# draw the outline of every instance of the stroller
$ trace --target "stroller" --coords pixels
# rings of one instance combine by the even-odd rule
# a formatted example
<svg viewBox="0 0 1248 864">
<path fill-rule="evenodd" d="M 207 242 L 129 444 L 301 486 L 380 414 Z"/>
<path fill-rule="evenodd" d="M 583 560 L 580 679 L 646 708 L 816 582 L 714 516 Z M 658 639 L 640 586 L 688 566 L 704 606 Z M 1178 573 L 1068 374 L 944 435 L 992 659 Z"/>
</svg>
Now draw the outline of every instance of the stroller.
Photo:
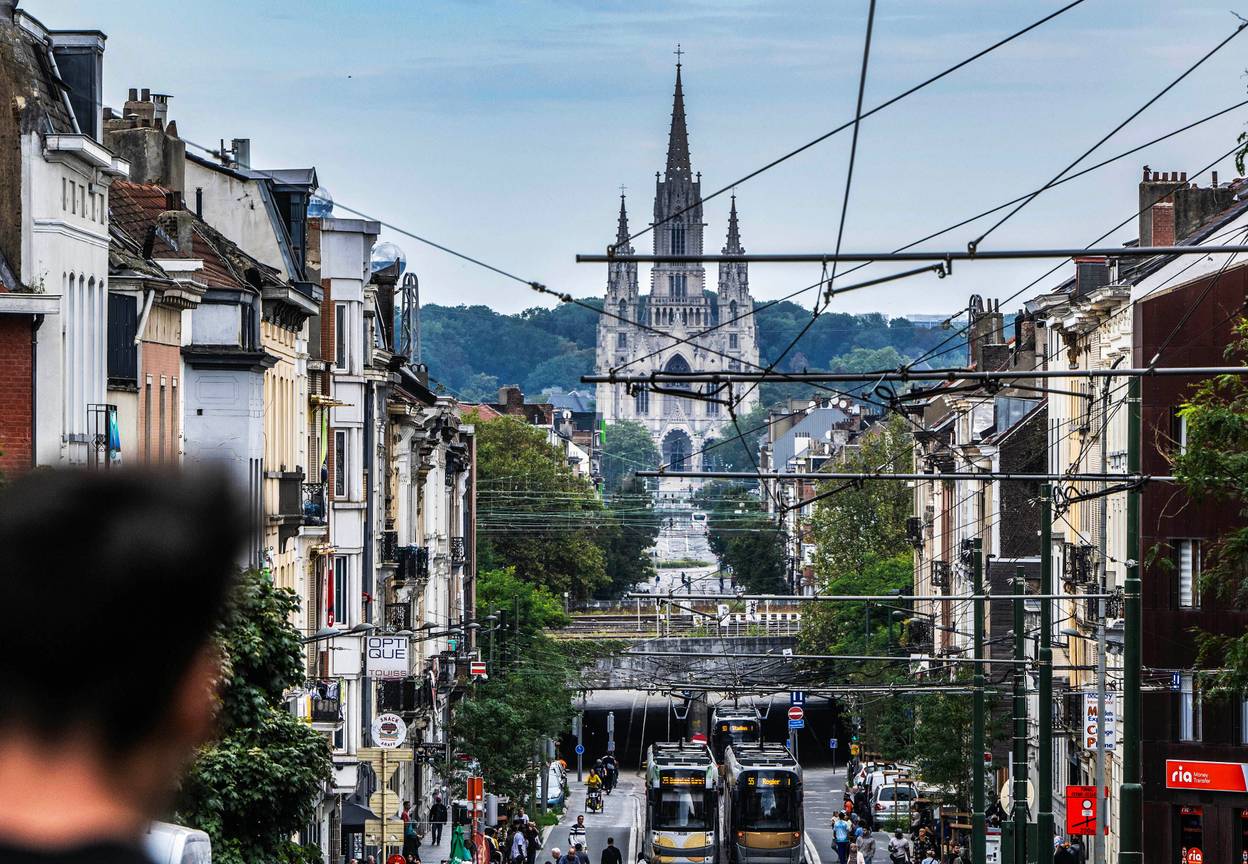
<svg viewBox="0 0 1248 864">
<path fill-rule="evenodd" d="M 586 793 L 585 808 L 586 812 L 597 813 L 601 813 L 604 808 L 603 793 L 599 788 Z"/>
</svg>

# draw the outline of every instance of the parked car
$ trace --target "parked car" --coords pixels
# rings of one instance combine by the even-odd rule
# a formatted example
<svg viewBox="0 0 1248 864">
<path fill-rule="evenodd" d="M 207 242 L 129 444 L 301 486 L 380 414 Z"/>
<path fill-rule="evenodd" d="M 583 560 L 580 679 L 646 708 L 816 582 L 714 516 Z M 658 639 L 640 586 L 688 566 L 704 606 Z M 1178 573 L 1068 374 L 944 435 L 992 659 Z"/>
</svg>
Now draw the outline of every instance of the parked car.
<svg viewBox="0 0 1248 864">
<path fill-rule="evenodd" d="M 886 824 L 896 819 L 902 819 L 908 826 L 912 802 L 919 796 L 914 785 L 906 780 L 880 785 L 871 796 L 871 809 L 874 822 Z"/>
<path fill-rule="evenodd" d="M 211 864 L 212 859 L 210 838 L 205 832 L 170 823 L 152 822 L 144 839 L 145 851 L 155 864 Z"/>
<path fill-rule="evenodd" d="M 560 761 L 555 761 L 548 766 L 548 776 L 547 805 L 554 807 L 563 805 L 567 794 L 566 769 Z M 540 796 L 541 792 L 540 776 L 535 786 L 535 796 Z"/>
</svg>

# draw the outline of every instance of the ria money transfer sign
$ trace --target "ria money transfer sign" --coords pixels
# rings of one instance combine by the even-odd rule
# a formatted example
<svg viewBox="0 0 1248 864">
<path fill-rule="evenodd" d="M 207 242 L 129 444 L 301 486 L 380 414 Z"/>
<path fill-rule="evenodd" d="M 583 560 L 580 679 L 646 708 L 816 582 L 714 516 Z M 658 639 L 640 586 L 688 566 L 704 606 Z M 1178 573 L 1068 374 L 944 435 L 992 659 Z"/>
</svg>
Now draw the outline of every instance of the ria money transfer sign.
<svg viewBox="0 0 1248 864">
<path fill-rule="evenodd" d="M 1166 789 L 1189 789 L 1205 791 L 1237 792 L 1241 793 L 1248 792 L 1248 763 L 1208 762 L 1178 759 L 1166 760 Z"/>
</svg>

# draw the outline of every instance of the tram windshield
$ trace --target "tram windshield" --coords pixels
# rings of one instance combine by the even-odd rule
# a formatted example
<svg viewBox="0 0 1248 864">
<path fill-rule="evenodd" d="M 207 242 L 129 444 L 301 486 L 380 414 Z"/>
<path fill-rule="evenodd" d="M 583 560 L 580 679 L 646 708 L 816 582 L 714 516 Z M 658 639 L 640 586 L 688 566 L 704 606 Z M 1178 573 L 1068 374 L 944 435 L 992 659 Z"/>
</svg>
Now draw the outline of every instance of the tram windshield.
<svg viewBox="0 0 1248 864">
<path fill-rule="evenodd" d="M 737 829 L 744 831 L 785 831 L 798 830 L 800 826 L 800 791 L 794 775 L 786 772 L 761 772 L 747 776 L 738 788 L 737 815 Z"/>
</svg>

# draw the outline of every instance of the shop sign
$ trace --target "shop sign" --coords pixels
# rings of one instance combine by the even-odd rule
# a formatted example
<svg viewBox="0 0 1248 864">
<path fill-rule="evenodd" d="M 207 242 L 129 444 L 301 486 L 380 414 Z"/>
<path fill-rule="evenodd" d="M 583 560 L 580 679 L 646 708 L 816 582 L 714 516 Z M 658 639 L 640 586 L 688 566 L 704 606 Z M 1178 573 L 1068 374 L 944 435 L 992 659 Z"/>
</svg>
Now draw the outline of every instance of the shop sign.
<svg viewBox="0 0 1248 864">
<path fill-rule="evenodd" d="M 1166 761 L 1166 789 L 1186 789 L 1203 791 L 1248 792 L 1248 763 L 1209 762 L 1178 759 Z"/>
</svg>

